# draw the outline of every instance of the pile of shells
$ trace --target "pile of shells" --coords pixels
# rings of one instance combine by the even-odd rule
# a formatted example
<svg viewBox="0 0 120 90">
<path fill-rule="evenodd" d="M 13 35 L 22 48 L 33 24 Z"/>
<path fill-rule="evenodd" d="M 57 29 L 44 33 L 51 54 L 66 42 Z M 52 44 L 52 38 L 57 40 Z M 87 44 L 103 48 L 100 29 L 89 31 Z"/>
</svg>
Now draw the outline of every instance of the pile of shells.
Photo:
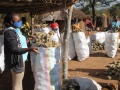
<svg viewBox="0 0 120 90">
<path fill-rule="evenodd" d="M 74 33 L 82 32 L 82 30 L 80 29 L 75 29 L 71 31 Z"/>
<path fill-rule="evenodd" d="M 92 50 L 95 51 L 100 50 L 104 50 L 104 44 L 98 43 L 100 42 L 94 42 L 96 43 L 92 43 Z"/>
<path fill-rule="evenodd" d="M 51 36 L 55 34 L 55 32 L 54 31 L 50 31 L 48 34 L 40 32 L 36 32 L 34 35 L 36 36 L 35 39 L 34 43 L 38 43 L 36 44 L 40 47 L 41 46 L 46 48 L 53 47 L 60 47 L 60 43 L 56 42 L 51 39 Z"/>
<path fill-rule="evenodd" d="M 119 81 L 120 79 L 120 61 L 116 62 L 116 61 L 111 62 L 113 63 L 109 63 L 107 67 L 109 68 L 105 70 L 104 75 L 107 75 L 108 79 L 111 79 L 113 75 L 114 77 L 115 75 L 118 79 Z"/>
</svg>

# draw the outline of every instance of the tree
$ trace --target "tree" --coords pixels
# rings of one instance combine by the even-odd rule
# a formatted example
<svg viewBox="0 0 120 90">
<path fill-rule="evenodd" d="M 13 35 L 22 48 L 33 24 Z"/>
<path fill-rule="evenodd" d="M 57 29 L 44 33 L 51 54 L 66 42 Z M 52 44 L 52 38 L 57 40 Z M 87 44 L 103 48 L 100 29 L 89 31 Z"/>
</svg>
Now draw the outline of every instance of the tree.
<svg viewBox="0 0 120 90">
<path fill-rule="evenodd" d="M 68 8 L 65 7 L 63 11 L 64 11 L 65 17 L 65 22 L 66 26 L 65 24 L 65 30 L 63 40 L 63 49 L 62 62 L 63 67 L 62 68 L 62 78 L 63 80 L 68 78 L 68 49 L 69 45 L 68 47 L 69 41 L 70 32 L 71 26 L 71 20 L 73 8 L 73 6 L 72 6 Z M 65 11 L 65 9 L 66 9 L 66 10 Z"/>
<path fill-rule="evenodd" d="M 83 6 L 85 7 L 80 10 L 86 14 L 86 15 L 90 15 L 91 17 L 92 13 L 90 9 L 89 10 L 90 5 L 89 4 L 85 6 Z"/>
<path fill-rule="evenodd" d="M 106 5 L 107 6 L 111 4 L 113 2 L 118 1 L 116 0 L 79 0 L 78 4 L 79 2 L 80 4 L 80 5 L 83 5 L 83 3 L 82 4 L 80 2 L 82 1 L 83 2 L 88 4 L 87 5 L 91 7 L 92 11 L 92 22 L 95 23 L 95 17 L 96 13 L 95 10 L 95 6 L 96 4 L 100 4 L 101 2 L 102 5 Z M 78 6 L 77 5 L 77 7 L 78 7 Z"/>
<path fill-rule="evenodd" d="M 110 15 L 113 16 L 120 16 L 120 4 L 119 3 L 115 5 L 114 5 L 110 8 L 109 9 Z"/>
</svg>

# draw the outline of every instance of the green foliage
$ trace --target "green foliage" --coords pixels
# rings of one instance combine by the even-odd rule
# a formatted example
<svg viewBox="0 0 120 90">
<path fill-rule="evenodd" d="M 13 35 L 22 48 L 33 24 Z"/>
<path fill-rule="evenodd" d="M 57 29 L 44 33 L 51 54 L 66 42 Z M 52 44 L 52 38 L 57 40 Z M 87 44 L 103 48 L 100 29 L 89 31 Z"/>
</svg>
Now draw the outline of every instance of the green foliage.
<svg viewBox="0 0 120 90">
<path fill-rule="evenodd" d="M 92 10 L 88 8 L 90 8 L 87 4 L 87 6 L 81 9 L 81 11 L 85 13 L 86 15 L 90 15 L 91 17 L 92 13 Z"/>
<path fill-rule="evenodd" d="M 109 11 L 111 16 L 120 16 L 120 4 L 115 4 L 117 5 L 113 5 L 110 9 L 109 7 Z"/>
</svg>

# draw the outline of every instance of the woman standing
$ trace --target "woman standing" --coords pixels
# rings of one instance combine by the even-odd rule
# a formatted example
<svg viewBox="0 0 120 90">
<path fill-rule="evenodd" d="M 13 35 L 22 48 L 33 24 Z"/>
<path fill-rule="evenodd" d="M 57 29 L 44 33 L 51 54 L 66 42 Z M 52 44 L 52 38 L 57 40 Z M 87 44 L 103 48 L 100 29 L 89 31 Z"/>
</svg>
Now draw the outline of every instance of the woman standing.
<svg viewBox="0 0 120 90">
<path fill-rule="evenodd" d="M 12 90 L 22 90 L 22 80 L 24 76 L 25 65 L 24 61 L 25 62 L 27 58 L 27 52 L 32 51 L 38 53 L 38 48 L 36 47 L 32 47 L 28 48 L 27 46 L 26 39 L 20 32 L 20 29 L 22 25 L 22 21 L 20 19 L 19 15 L 18 15 L 15 13 L 9 13 L 5 16 L 4 21 L 4 22 L 6 29 L 4 32 L 4 46 L 5 60 L 5 64 L 8 70 L 9 69 L 11 71 L 12 75 Z"/>
</svg>

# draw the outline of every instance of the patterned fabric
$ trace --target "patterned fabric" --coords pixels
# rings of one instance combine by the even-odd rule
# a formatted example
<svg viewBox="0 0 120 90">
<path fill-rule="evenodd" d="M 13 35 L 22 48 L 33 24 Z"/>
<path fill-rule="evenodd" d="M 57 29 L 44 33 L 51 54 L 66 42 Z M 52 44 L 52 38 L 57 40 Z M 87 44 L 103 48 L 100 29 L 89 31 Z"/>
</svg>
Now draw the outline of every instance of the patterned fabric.
<svg viewBox="0 0 120 90">
<path fill-rule="evenodd" d="M 29 24 L 27 22 L 24 24 L 23 25 L 21 28 L 21 31 L 22 33 L 26 38 L 27 39 L 30 37 L 31 33 Z"/>
</svg>

